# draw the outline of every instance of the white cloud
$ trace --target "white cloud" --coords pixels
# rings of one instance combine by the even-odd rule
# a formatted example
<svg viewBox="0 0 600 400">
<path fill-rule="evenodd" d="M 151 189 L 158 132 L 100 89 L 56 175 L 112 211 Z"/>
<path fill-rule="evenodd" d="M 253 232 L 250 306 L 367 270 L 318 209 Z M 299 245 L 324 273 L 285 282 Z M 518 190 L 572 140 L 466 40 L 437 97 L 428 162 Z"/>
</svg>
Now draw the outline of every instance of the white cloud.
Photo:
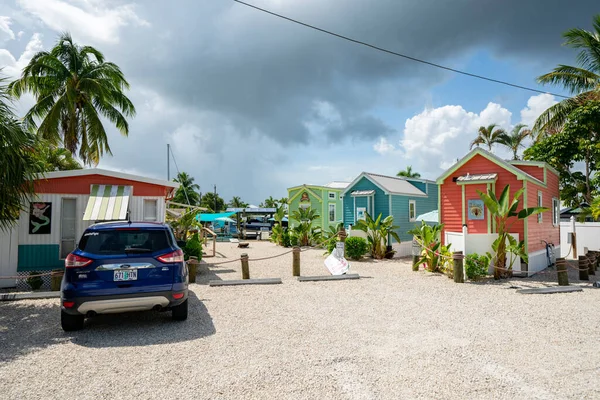
<svg viewBox="0 0 600 400">
<path fill-rule="evenodd" d="M 525 108 L 522 109 L 520 113 L 521 117 L 521 122 L 525 124 L 531 129 L 539 115 L 547 109 L 553 105 L 557 103 L 554 96 L 550 94 L 542 94 L 530 97 Z"/>
<path fill-rule="evenodd" d="M 381 137 L 378 142 L 373 145 L 373 149 L 378 153 L 382 155 L 384 155 L 395 151 L 395 146 L 391 143 L 384 137 Z"/>
<path fill-rule="evenodd" d="M 12 22 L 11 23 L 11 18 L 6 16 L 0 16 L 0 39 L 7 36 L 9 40 L 10 39 L 15 39 L 15 35 L 10 26 Z"/>
<path fill-rule="evenodd" d="M 57 0 L 18 0 L 19 5 L 26 11 L 37 17 L 50 28 L 58 32 L 69 31 L 76 37 L 83 37 L 100 42 L 109 43 L 119 43 L 119 31 L 121 27 L 130 25 L 141 26 L 149 26 L 148 22 L 139 17 L 135 12 L 133 4 L 127 4 L 111 8 L 107 7 L 106 2 L 102 0 L 75 1 Z"/>
<path fill-rule="evenodd" d="M 498 104 L 490 102 L 479 114 L 466 111 L 462 106 L 452 105 L 431 109 L 427 109 L 406 121 L 403 138 L 400 143 L 405 153 L 405 157 L 413 163 L 416 170 L 423 174 L 436 176 L 443 170 L 447 168 L 468 152 L 470 143 L 475 137 L 480 126 L 495 123 L 501 127 L 508 129 L 511 124 L 511 112 Z"/>
<path fill-rule="evenodd" d="M 21 70 L 27 65 L 35 53 L 40 52 L 43 48 L 40 33 L 34 33 L 27 44 L 25 49 L 18 59 L 13 56 L 7 49 L 0 49 L 0 66 L 4 66 L 2 74 L 12 78 L 16 78 L 21 74 Z"/>
</svg>

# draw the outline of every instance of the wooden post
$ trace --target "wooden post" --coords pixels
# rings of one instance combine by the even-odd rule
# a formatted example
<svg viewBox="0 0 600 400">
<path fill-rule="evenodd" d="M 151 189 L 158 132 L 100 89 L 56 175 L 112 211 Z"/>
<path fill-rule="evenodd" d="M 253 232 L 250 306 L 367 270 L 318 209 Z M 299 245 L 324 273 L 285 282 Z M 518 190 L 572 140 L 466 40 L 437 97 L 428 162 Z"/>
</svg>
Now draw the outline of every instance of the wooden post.
<svg viewBox="0 0 600 400">
<path fill-rule="evenodd" d="M 457 283 L 464 283 L 463 264 L 463 252 L 461 251 L 457 251 L 459 252 L 454 252 L 452 255 L 453 262 L 454 276 L 454 282 Z"/>
<path fill-rule="evenodd" d="M 572 239 L 571 247 L 572 245 L 572 254 L 574 259 L 578 259 L 577 249 L 576 240 L 576 226 L 575 217 L 571 215 L 570 221 L 571 225 Z"/>
<path fill-rule="evenodd" d="M 417 255 L 413 255 L 412 268 L 413 271 L 418 271 L 419 269 L 419 261 L 420 257 Z"/>
<path fill-rule="evenodd" d="M 569 284 L 567 266 L 567 262 L 565 258 L 557 258 L 556 261 L 557 274 L 558 278 L 558 282 L 559 286 L 568 286 Z"/>
<path fill-rule="evenodd" d="M 347 237 L 347 235 L 346 231 L 344 227 L 342 227 L 342 228 L 338 235 L 338 238 L 340 242 L 344 242 L 344 244 Z"/>
<path fill-rule="evenodd" d="M 588 274 L 591 275 L 596 275 L 595 272 L 594 266 L 596 262 L 596 256 L 595 254 L 590 252 L 587 257 L 588 257 Z"/>
<path fill-rule="evenodd" d="M 241 254 L 242 275 L 242 279 L 250 279 L 249 268 L 249 262 L 248 255 L 245 253 Z"/>
<path fill-rule="evenodd" d="M 588 265 L 588 261 L 586 256 L 579 256 L 578 258 L 579 278 L 581 280 L 589 280 L 589 275 L 588 270 L 589 272 Z"/>
<path fill-rule="evenodd" d="M 300 276 L 300 247 L 294 247 L 293 250 L 293 276 Z"/>
</svg>

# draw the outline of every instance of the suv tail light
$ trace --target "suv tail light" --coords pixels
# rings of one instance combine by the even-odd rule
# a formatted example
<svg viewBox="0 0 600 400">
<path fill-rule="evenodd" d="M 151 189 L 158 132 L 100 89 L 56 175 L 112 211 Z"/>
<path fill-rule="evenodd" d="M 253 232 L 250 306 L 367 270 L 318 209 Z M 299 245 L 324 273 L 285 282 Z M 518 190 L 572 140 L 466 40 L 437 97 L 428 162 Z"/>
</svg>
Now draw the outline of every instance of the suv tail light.
<svg viewBox="0 0 600 400">
<path fill-rule="evenodd" d="M 176 251 L 162 255 L 157 257 L 157 259 L 163 263 L 167 263 L 165 264 L 172 263 L 183 262 L 184 260 L 184 254 L 182 250 L 178 249 Z"/>
<path fill-rule="evenodd" d="M 69 254 L 65 260 L 65 268 L 79 268 L 84 267 L 88 265 L 94 261 L 91 259 L 73 254 Z"/>
</svg>

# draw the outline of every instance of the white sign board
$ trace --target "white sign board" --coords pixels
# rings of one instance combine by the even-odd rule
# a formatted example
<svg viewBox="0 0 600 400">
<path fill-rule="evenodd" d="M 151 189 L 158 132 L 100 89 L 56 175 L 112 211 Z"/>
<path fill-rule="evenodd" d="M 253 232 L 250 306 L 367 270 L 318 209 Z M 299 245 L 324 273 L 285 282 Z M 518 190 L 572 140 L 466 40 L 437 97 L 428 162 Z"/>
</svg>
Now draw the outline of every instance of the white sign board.
<svg viewBox="0 0 600 400">
<path fill-rule="evenodd" d="M 346 273 L 349 268 L 349 264 L 345 258 L 338 258 L 336 252 L 337 254 L 337 249 L 334 249 L 330 255 L 325 259 L 324 263 L 326 267 L 332 275 L 342 275 Z"/>
</svg>

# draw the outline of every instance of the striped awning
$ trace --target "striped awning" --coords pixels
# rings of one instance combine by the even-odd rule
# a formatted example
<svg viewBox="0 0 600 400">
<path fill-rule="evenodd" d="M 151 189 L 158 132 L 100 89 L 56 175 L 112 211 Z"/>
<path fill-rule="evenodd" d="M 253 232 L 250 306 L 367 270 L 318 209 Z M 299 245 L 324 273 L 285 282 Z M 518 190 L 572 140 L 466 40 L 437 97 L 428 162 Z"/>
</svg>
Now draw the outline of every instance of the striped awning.
<svg viewBox="0 0 600 400">
<path fill-rule="evenodd" d="M 99 221 L 118 220 L 125 220 L 127 216 L 129 197 L 132 193 L 132 186 L 110 185 L 106 185 L 92 184 L 90 195 L 84 215 L 83 220 Z"/>
</svg>

